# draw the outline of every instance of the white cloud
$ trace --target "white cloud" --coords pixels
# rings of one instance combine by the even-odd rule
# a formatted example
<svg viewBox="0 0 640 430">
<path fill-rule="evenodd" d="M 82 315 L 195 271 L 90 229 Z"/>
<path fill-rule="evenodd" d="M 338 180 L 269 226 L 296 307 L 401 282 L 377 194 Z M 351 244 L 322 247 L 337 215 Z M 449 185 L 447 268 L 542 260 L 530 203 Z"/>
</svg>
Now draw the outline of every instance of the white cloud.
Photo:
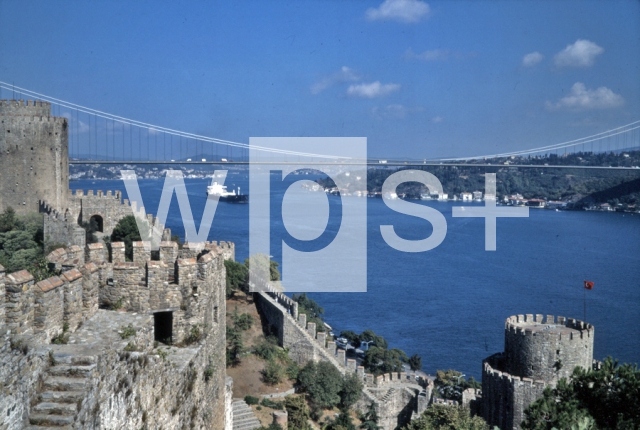
<svg viewBox="0 0 640 430">
<path fill-rule="evenodd" d="M 614 93 L 611 89 L 605 87 L 601 87 L 594 90 L 587 89 L 583 83 L 576 82 L 572 87 L 569 95 L 562 98 L 556 103 L 547 102 L 547 108 L 553 110 L 558 109 L 577 110 L 609 109 L 618 107 L 624 105 L 624 100 L 622 96 Z"/>
<path fill-rule="evenodd" d="M 404 56 L 406 60 L 415 59 L 429 61 L 447 60 L 452 54 L 449 50 L 443 50 L 439 49 L 433 50 L 427 50 L 423 52 L 418 54 L 414 53 L 411 49 L 408 49 Z"/>
<path fill-rule="evenodd" d="M 384 107 L 380 108 L 376 106 L 372 110 L 372 114 L 377 117 L 382 118 L 404 119 L 407 115 L 423 111 L 424 109 L 422 106 L 408 107 L 398 104 L 391 104 Z"/>
<path fill-rule="evenodd" d="M 544 56 L 540 53 L 536 51 L 525 55 L 522 60 L 522 66 L 527 67 L 531 67 L 539 63 L 543 60 Z"/>
<path fill-rule="evenodd" d="M 431 122 L 435 123 L 439 123 L 443 121 L 444 119 L 440 116 L 436 116 L 431 119 Z"/>
<path fill-rule="evenodd" d="M 362 78 L 357 75 L 355 71 L 349 67 L 343 66 L 339 71 L 332 74 L 323 78 L 311 86 L 310 90 L 312 94 L 318 94 L 323 91 L 337 84 L 341 83 L 357 81 Z"/>
<path fill-rule="evenodd" d="M 556 67 L 589 67 L 593 65 L 596 57 L 604 52 L 604 49 L 596 44 L 587 40 L 579 39 L 573 44 L 568 45 L 565 49 L 556 54 L 554 58 Z"/>
<path fill-rule="evenodd" d="M 368 83 L 356 84 L 350 85 L 347 91 L 347 95 L 349 96 L 367 98 L 372 98 L 384 96 L 396 91 L 400 90 L 400 85 L 391 83 L 389 84 L 382 84 L 378 81 L 374 81 L 376 82 Z"/>
<path fill-rule="evenodd" d="M 371 21 L 378 20 L 395 20 L 400 22 L 411 23 L 418 22 L 430 13 L 430 8 L 428 4 L 419 0 L 386 0 L 377 8 L 371 8 L 366 11 L 366 18 Z"/>
</svg>

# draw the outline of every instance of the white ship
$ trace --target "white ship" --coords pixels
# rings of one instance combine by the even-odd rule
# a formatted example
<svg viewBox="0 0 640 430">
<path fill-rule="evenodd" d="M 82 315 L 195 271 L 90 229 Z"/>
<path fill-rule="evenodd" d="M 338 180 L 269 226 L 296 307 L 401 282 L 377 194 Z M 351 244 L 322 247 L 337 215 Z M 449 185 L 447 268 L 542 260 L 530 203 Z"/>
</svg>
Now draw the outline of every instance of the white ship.
<svg viewBox="0 0 640 430">
<path fill-rule="evenodd" d="M 207 196 L 218 196 L 220 201 L 224 201 L 234 203 L 248 203 L 248 196 L 240 193 L 240 187 L 237 188 L 237 194 L 236 190 L 228 191 L 226 186 L 223 185 L 212 179 L 211 184 L 207 188 Z"/>
</svg>

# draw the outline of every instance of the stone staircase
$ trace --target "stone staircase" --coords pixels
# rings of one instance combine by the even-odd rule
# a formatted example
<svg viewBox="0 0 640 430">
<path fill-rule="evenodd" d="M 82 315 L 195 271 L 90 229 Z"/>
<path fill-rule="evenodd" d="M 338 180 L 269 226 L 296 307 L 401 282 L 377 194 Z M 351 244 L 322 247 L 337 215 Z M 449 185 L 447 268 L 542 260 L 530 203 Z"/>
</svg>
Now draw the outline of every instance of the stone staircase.
<svg viewBox="0 0 640 430">
<path fill-rule="evenodd" d="M 232 402 L 233 420 L 233 430 L 252 430 L 261 427 L 261 424 L 248 404 L 244 400 L 236 399 Z"/>
<path fill-rule="evenodd" d="M 381 398 L 381 402 L 384 403 L 386 403 L 394 394 L 396 390 L 394 389 L 396 388 L 390 388 L 388 392 Z"/>
<path fill-rule="evenodd" d="M 29 417 L 29 430 L 65 429 L 72 429 L 80 406 L 89 388 L 89 384 L 96 367 L 96 356 L 82 348 L 71 345 L 53 345 L 53 358 L 56 362 L 48 369 L 42 385 L 39 390 L 37 403 L 31 406 Z"/>
</svg>

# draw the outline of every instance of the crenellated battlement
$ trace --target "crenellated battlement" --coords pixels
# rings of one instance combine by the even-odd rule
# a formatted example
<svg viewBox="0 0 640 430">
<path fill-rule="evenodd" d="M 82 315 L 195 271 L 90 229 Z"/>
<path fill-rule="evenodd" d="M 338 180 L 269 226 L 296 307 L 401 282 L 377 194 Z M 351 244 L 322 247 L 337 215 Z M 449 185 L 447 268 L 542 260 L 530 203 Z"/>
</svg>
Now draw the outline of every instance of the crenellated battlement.
<svg viewBox="0 0 640 430">
<path fill-rule="evenodd" d="M 49 123 L 61 125 L 68 125 L 68 119 L 65 117 L 41 116 L 26 115 L 16 114 L 4 114 L 3 116 L 2 123 L 14 122 L 27 123 L 27 124 L 34 123 Z"/>
<path fill-rule="evenodd" d="M 531 314 L 511 316 L 505 320 L 505 328 L 509 333 L 528 336 L 536 335 L 557 336 L 561 338 L 563 335 L 569 339 L 589 337 L 593 336 L 594 326 L 583 321 L 558 315 L 557 320 L 553 315 Z"/>
<path fill-rule="evenodd" d="M 93 190 L 89 190 L 85 191 L 81 189 L 74 190 L 69 190 L 69 197 L 86 198 L 103 198 L 119 200 L 122 204 L 122 191 L 118 190 L 108 190 L 105 192 L 99 189 L 95 194 Z M 128 203 L 128 200 L 125 201 Z"/>
<path fill-rule="evenodd" d="M 27 270 L 8 274 L 0 265 L 0 327 L 5 325 L 14 333 L 32 333 L 45 343 L 62 333 L 63 326 L 68 326 L 71 333 L 101 307 L 117 307 L 130 312 L 154 312 L 158 310 L 174 312 L 175 335 L 178 340 L 187 335 L 194 324 L 210 324 L 218 320 L 219 301 L 225 301 L 226 272 L 223 263 L 226 249 L 213 244 L 196 258 L 183 258 L 177 254 L 177 243 L 163 243 L 164 248 L 176 251 L 163 254 L 164 260 L 160 259 L 160 253 L 144 253 L 143 242 L 136 242 L 134 248 L 143 251 L 132 261 L 126 261 L 124 253 L 124 242 L 111 243 L 111 253 L 103 243 L 91 244 L 84 249 L 78 246 L 56 249 L 46 257 L 52 267 L 60 271 L 60 275 L 37 282 Z"/>
<path fill-rule="evenodd" d="M 0 107 L 49 107 L 51 106 L 50 102 L 38 100 L 9 99 L 2 99 L 0 102 Z"/>
<path fill-rule="evenodd" d="M 6 116 L 7 115 L 31 115 L 49 117 L 51 110 L 51 105 L 49 102 L 37 100 L 10 100 L 4 99 L 0 101 L 0 115 Z"/>
<path fill-rule="evenodd" d="M 495 369 L 491 366 L 488 360 L 483 360 L 483 378 L 485 375 L 497 381 L 501 381 L 509 383 L 510 385 L 514 387 L 521 384 L 530 386 L 531 387 L 546 387 L 546 382 L 542 380 L 535 380 L 531 378 L 516 376 L 518 375 L 512 375 L 506 372 Z"/>
</svg>

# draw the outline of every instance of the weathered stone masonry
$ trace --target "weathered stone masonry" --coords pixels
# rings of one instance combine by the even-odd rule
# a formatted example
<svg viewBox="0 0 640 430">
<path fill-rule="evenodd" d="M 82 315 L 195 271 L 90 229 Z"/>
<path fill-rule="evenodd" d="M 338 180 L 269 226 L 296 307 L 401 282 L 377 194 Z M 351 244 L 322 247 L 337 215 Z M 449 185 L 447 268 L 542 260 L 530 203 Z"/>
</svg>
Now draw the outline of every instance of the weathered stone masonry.
<svg viewBox="0 0 640 430">
<path fill-rule="evenodd" d="M 345 350 L 336 348 L 335 342 L 328 340 L 325 332 L 318 332 L 315 323 L 307 323 L 305 314 L 298 314 L 298 304 L 286 295 L 271 288 L 267 285 L 262 285 L 263 291 L 254 292 L 254 298 L 257 308 L 272 332 L 278 337 L 279 344 L 289 350 L 289 356 L 301 366 L 310 361 L 326 361 L 332 363 L 342 374 L 355 373 L 361 377 L 365 386 L 362 396 L 355 408 L 364 413 L 372 401 L 376 404 L 380 420 L 379 424 L 386 430 L 392 430 L 405 424 L 422 413 L 430 402 L 433 390 L 433 381 L 416 378 L 415 374 L 403 372 L 386 374 L 375 377 L 371 374 L 366 374 L 362 366 L 356 366 L 356 360 L 346 358 Z"/>
<path fill-rule="evenodd" d="M 112 261 L 104 244 L 97 244 L 82 250 L 55 251 L 49 257 L 57 267 L 65 267 L 63 274 L 36 283 L 27 271 L 7 274 L 0 265 L 0 394 L 0 429 L 18 429 L 65 425 L 80 429 L 151 428 L 175 429 L 182 428 L 223 429 L 227 418 L 226 403 L 231 382 L 225 379 L 225 277 L 224 258 L 234 246 L 206 243 L 197 257 L 192 257 L 188 248 L 183 256 L 173 244 L 163 242 L 165 260 L 152 260 L 150 255 L 131 263 Z M 168 330 L 175 343 L 193 342 L 184 347 L 166 346 L 155 347 L 158 329 Z M 123 297 L 121 311 L 99 310 L 99 306 L 107 306 L 114 297 Z M 122 339 L 119 333 L 129 324 L 136 331 L 133 337 Z M 63 334 L 68 340 L 68 344 L 51 344 L 52 339 Z M 158 313 L 173 315 L 159 328 Z M 189 339 L 195 327 L 200 335 L 199 339 Z"/>
<path fill-rule="evenodd" d="M 482 388 L 482 407 L 484 419 L 491 425 L 497 426 L 502 429 L 518 429 L 524 418 L 524 412 L 528 405 L 541 397 L 545 386 L 555 386 L 559 378 L 568 378 L 577 365 L 589 370 L 593 364 L 594 327 L 587 323 L 569 318 L 528 314 L 509 317 L 505 323 L 505 351 L 491 356 L 483 361 Z"/>
<path fill-rule="evenodd" d="M 64 211 L 68 206 L 68 124 L 66 118 L 51 117 L 51 108 L 49 103 L 40 101 L 0 100 L 0 212 L 11 205 L 19 215 L 39 211 L 38 201 L 47 200 L 52 208 L 58 211 Z"/>
</svg>

